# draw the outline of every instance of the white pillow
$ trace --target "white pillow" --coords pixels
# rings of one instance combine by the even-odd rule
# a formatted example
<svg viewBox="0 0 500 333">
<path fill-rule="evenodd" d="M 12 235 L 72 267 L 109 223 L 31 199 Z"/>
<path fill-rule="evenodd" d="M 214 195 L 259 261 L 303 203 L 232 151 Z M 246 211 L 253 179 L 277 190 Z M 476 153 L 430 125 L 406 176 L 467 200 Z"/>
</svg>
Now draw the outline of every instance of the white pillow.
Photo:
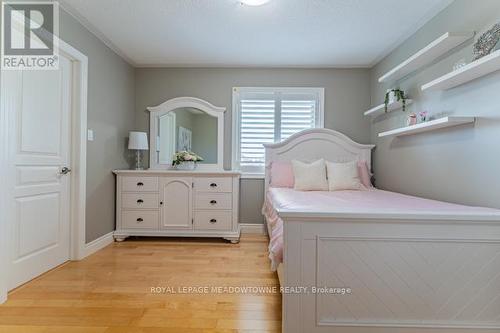
<svg viewBox="0 0 500 333">
<path fill-rule="evenodd" d="M 294 175 L 294 189 L 298 190 L 309 191 L 328 191 L 328 184 L 326 176 L 326 170 L 324 158 L 316 161 L 309 164 L 296 160 L 292 160 L 292 163 Z"/>
<path fill-rule="evenodd" d="M 359 190 L 364 189 L 359 176 L 357 162 L 355 161 L 344 163 L 336 163 L 327 161 L 326 163 L 329 191 L 346 190 Z"/>
</svg>

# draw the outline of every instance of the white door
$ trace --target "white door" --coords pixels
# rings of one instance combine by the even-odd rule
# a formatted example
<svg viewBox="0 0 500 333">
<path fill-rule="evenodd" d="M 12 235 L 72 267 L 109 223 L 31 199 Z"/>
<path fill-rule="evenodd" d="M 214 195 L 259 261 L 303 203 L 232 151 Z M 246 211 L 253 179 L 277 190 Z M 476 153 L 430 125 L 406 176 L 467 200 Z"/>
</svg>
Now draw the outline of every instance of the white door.
<svg viewBox="0 0 500 333">
<path fill-rule="evenodd" d="M 173 157 L 176 150 L 176 115 L 173 111 L 168 113 L 157 118 L 158 123 L 157 128 L 159 129 L 156 148 L 158 156 L 158 163 L 170 165 L 172 162 Z"/>
<path fill-rule="evenodd" d="M 16 136 L 11 138 L 11 150 L 13 183 L 12 202 L 13 213 L 9 226 L 11 236 L 10 251 L 10 265 L 8 287 L 12 289 L 69 260 L 70 252 L 70 173 L 64 174 L 64 167 L 70 168 L 71 126 L 71 83 L 72 71 L 71 62 L 61 54 L 59 70 L 15 71 L 3 71 L 8 86 L 4 89 L 5 95 L 1 97 L 9 98 L 9 111 L 16 115 L 11 128 L 15 128 Z"/>
<path fill-rule="evenodd" d="M 192 178 L 177 178 L 161 177 L 161 201 L 162 205 L 161 214 L 161 229 L 193 229 L 192 210 Z"/>
</svg>

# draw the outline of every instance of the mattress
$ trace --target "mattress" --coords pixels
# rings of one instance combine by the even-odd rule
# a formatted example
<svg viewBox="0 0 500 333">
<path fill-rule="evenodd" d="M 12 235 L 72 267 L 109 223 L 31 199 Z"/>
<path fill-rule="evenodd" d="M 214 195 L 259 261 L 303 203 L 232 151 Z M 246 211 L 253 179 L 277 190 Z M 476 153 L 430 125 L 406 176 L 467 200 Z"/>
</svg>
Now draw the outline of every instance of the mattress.
<svg viewBox="0 0 500 333">
<path fill-rule="evenodd" d="M 280 217 L 280 213 L 287 212 L 316 213 L 337 215 L 348 214 L 358 214 L 372 217 L 392 215 L 441 216 L 481 216 L 498 215 L 500 211 L 495 209 L 488 208 L 467 206 L 427 199 L 386 191 L 375 189 L 363 191 L 298 191 L 288 188 L 268 188 L 263 209 L 263 213 L 266 218 L 270 235 L 269 256 L 272 263 L 272 269 L 276 270 L 278 266 L 283 260 L 283 222 Z"/>
</svg>

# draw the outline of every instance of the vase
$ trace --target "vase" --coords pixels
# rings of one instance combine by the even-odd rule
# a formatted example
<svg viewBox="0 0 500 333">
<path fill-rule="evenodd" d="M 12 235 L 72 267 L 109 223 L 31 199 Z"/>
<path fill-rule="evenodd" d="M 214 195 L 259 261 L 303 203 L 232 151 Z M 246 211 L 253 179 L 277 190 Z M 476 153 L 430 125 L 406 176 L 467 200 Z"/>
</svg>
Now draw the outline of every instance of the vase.
<svg viewBox="0 0 500 333">
<path fill-rule="evenodd" d="M 177 165 L 176 164 L 176 169 L 179 170 L 193 170 L 195 169 L 197 165 L 196 162 L 192 161 L 184 161 Z"/>
<path fill-rule="evenodd" d="M 389 90 L 388 93 L 389 93 L 388 96 L 388 104 L 391 104 L 395 102 L 396 100 L 396 96 L 394 91 Z"/>
<path fill-rule="evenodd" d="M 407 126 L 412 126 L 416 124 L 417 124 L 417 118 L 416 114 L 412 113 L 410 113 L 407 118 L 406 123 Z"/>
</svg>

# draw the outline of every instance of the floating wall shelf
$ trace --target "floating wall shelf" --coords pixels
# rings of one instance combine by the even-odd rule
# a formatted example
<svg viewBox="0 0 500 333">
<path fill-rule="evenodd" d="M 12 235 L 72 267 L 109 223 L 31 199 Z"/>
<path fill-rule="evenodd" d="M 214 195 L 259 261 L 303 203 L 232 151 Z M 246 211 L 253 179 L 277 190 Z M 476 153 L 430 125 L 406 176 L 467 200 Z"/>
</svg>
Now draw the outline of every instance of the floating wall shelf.
<svg viewBox="0 0 500 333">
<path fill-rule="evenodd" d="M 424 132 L 431 131 L 443 128 L 456 126 L 474 122 L 476 117 L 466 117 L 450 116 L 414 125 L 379 133 L 377 137 L 403 136 L 416 134 Z"/>
<path fill-rule="evenodd" d="M 493 72 L 500 70 L 500 49 L 494 52 L 445 75 L 438 78 L 428 83 L 421 86 L 421 90 L 424 91 L 447 90 Z"/>
<path fill-rule="evenodd" d="M 366 116 L 373 116 L 375 117 L 385 113 L 385 104 L 382 104 L 364 112 L 365 117 Z M 393 102 L 388 104 L 387 112 L 391 112 L 402 108 L 402 102 L 398 101 Z M 406 106 L 407 106 L 413 103 L 413 99 L 407 99 L 406 102 Z"/>
<path fill-rule="evenodd" d="M 395 81 L 428 64 L 455 47 L 461 44 L 473 36 L 474 32 L 467 32 L 463 33 L 457 32 L 447 32 L 420 50 L 403 62 L 379 78 L 378 81 L 383 82 Z"/>
</svg>

